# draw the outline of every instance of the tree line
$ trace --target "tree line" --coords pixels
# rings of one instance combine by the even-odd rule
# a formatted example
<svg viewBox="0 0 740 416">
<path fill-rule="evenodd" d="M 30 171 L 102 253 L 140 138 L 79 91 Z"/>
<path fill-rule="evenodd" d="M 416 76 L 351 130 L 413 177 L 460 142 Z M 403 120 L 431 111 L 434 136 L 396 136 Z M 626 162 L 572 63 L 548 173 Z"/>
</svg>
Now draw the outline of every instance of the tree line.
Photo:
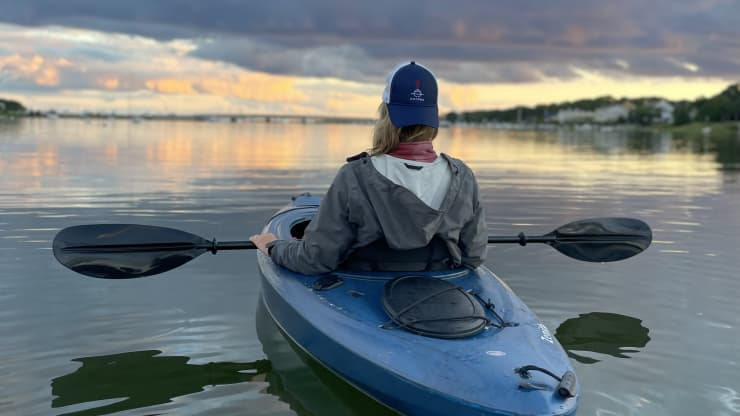
<svg viewBox="0 0 740 416">
<path fill-rule="evenodd" d="M 0 114 L 7 113 L 24 113 L 26 110 L 24 106 L 20 103 L 16 101 L 12 100 L 0 99 Z"/>
</svg>

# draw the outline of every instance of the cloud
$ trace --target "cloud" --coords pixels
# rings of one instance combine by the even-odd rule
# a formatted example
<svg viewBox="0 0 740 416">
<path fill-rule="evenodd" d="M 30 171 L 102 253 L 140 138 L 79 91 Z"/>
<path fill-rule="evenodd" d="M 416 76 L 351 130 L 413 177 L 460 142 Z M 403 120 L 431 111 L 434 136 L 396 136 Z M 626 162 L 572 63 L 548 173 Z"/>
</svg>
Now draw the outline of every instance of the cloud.
<svg viewBox="0 0 740 416">
<path fill-rule="evenodd" d="M 568 68 L 573 66 L 623 75 L 676 76 L 702 77 L 713 76 L 729 78 L 740 72 L 740 64 L 731 57 L 740 56 L 740 17 L 735 0 L 683 1 L 659 0 L 648 2 L 631 0 L 615 3 L 584 0 L 497 2 L 478 0 L 399 2 L 395 0 L 377 0 L 370 2 L 349 2 L 338 0 L 277 0 L 268 2 L 216 0 L 206 3 L 195 0 L 180 0 L 111 2 L 35 0 L 15 1 L 0 0 L 1 21 L 30 26 L 59 25 L 138 35 L 166 42 L 186 38 L 198 46 L 189 53 L 195 57 L 232 63 L 249 70 L 285 75 L 380 80 L 395 63 L 408 59 L 417 59 L 432 66 L 441 77 L 458 82 L 528 82 L 556 77 L 566 80 L 578 75 Z M 671 60 L 688 63 L 688 66 L 671 64 Z M 79 54 L 96 52 L 82 49 Z M 616 60 L 629 65 L 614 65 Z"/>
<path fill-rule="evenodd" d="M 389 67 L 387 63 L 375 60 L 360 47 L 351 44 L 321 45 L 314 47 L 300 47 L 282 46 L 268 40 L 227 37 L 228 38 L 210 39 L 196 41 L 196 47 L 190 55 L 199 58 L 233 63 L 241 67 L 268 73 L 286 75 L 297 75 L 307 77 L 330 77 L 351 80 L 372 80 L 378 82 L 383 80 Z"/>
</svg>

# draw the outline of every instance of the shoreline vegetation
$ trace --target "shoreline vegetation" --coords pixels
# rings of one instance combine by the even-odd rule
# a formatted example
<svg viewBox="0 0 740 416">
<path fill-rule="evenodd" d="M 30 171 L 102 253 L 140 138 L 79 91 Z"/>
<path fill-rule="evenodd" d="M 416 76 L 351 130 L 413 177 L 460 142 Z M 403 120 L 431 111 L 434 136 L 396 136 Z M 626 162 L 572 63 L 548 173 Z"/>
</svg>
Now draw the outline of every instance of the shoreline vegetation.
<svg viewBox="0 0 740 416">
<path fill-rule="evenodd" d="M 26 116 L 27 112 L 26 108 L 22 104 L 18 102 L 13 100 L 9 100 L 0 98 L 0 117 L 7 117 Z"/>
<path fill-rule="evenodd" d="M 451 112 L 441 117 L 440 122 L 443 127 L 457 125 L 508 130 L 543 130 L 570 129 L 578 131 L 614 131 L 629 130 L 664 131 L 679 134 L 706 135 L 714 131 L 718 133 L 740 133 L 740 86 L 734 83 L 720 93 L 710 98 L 700 98 L 696 100 L 669 101 L 659 97 L 651 97 L 631 99 L 606 96 L 561 103 L 540 105 L 533 107 L 518 106 L 510 109 Z M 375 120 L 362 118 L 290 115 L 198 114 L 189 115 L 175 114 L 118 114 L 111 112 L 80 112 L 34 111 L 28 110 L 19 102 L 0 98 L 0 118 L 36 117 L 53 118 L 75 118 L 113 120 L 122 119 L 137 122 L 148 120 L 174 120 L 220 122 L 247 122 L 302 123 L 306 124 L 330 123 L 372 124 Z"/>
</svg>

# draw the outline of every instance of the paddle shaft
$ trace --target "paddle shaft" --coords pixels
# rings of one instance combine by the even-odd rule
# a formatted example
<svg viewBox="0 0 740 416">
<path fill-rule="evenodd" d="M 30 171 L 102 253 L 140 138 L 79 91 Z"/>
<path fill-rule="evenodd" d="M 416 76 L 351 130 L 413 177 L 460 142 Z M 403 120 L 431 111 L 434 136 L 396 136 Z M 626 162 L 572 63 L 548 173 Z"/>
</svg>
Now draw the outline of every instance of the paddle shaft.
<svg viewBox="0 0 740 416">
<path fill-rule="evenodd" d="M 216 250 L 234 250 L 253 249 L 257 248 L 253 242 L 249 241 L 229 241 L 227 242 L 220 242 L 216 243 Z"/>
<path fill-rule="evenodd" d="M 523 246 L 529 243 L 547 243 L 555 241 L 557 239 L 553 236 L 544 236 L 528 237 L 521 233 L 517 237 L 499 236 L 488 236 L 488 244 L 519 244 Z"/>
<path fill-rule="evenodd" d="M 104 244 L 96 245 L 92 244 L 76 246 L 69 246 L 64 248 L 64 251 L 82 253 L 106 252 L 110 253 L 135 251 L 140 252 L 156 252 L 190 250 L 206 250 L 215 253 L 219 251 L 234 250 L 252 250 L 257 248 L 252 241 L 227 241 L 225 242 L 210 242 L 203 244 L 196 244 L 188 242 L 146 243 L 122 244 Z M 548 243 L 557 241 L 557 238 L 550 236 L 526 237 L 522 234 L 517 237 L 488 236 L 488 244 L 516 244 L 525 245 L 528 243 Z"/>
<path fill-rule="evenodd" d="M 214 254 L 219 251 L 236 250 L 252 250 L 257 248 L 252 241 L 233 241 L 217 242 L 213 241 L 206 244 L 182 243 L 177 242 L 157 243 L 112 244 L 69 246 L 63 250 L 81 253 L 106 252 L 112 253 L 119 252 L 155 252 L 189 250 L 193 249 L 210 251 Z M 528 237 L 521 233 L 517 237 L 505 236 L 488 236 L 487 244 L 518 244 L 524 246 L 530 243 L 589 243 L 601 243 L 611 241 L 620 241 L 630 237 L 617 235 L 605 236 L 593 236 L 585 235 L 568 237 L 564 236 L 558 237 L 551 235 Z"/>
</svg>

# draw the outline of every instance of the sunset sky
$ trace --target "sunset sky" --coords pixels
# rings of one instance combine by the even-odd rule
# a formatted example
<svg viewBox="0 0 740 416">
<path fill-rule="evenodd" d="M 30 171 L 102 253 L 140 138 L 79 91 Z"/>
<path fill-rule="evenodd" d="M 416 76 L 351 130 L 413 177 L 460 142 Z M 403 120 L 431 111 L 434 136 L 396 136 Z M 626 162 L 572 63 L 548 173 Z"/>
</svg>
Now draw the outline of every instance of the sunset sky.
<svg viewBox="0 0 740 416">
<path fill-rule="evenodd" d="M 97 1 L 89 0 L 0 0 L 0 97 L 19 100 L 29 108 L 80 111 L 114 111 L 118 113 L 216 113 L 322 115 L 372 117 L 378 104 L 387 72 L 402 60 L 415 60 L 431 68 L 439 79 L 441 112 L 512 107 L 607 95 L 619 97 L 660 96 L 672 99 L 689 99 L 716 94 L 729 84 L 740 82 L 740 0 L 670 0 L 605 2 L 584 0 L 544 1 L 437 0 L 431 1 L 377 0 L 373 1 L 307 0 L 242 1 L 230 0 Z"/>
</svg>

